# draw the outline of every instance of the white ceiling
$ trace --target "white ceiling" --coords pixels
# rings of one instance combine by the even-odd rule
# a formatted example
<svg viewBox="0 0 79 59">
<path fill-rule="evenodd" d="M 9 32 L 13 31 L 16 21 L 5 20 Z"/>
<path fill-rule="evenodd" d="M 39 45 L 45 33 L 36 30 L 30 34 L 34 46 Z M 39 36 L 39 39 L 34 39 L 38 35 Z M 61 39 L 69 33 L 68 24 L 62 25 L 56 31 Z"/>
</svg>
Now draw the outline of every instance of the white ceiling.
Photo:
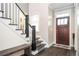
<svg viewBox="0 0 79 59">
<path fill-rule="evenodd" d="M 48 5 L 50 6 L 49 7 L 52 9 L 56 9 L 65 7 L 69 6 L 73 6 L 73 3 L 52 3 Z"/>
<path fill-rule="evenodd" d="M 50 3 L 49 6 L 49 8 L 54 9 L 65 8 L 63 7 L 73 6 L 75 4 L 73 3 Z M 17 3 L 27 16 L 28 12 L 29 14 L 29 4 L 27 3 Z"/>
</svg>

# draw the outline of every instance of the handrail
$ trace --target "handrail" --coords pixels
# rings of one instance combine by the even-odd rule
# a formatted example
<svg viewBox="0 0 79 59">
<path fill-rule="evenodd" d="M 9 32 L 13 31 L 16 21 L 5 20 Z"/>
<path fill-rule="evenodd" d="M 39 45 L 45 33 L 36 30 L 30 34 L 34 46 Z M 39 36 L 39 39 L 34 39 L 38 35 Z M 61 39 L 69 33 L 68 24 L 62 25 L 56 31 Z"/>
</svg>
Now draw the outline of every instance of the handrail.
<svg viewBox="0 0 79 59">
<path fill-rule="evenodd" d="M 18 5 L 19 4 L 15 3 L 16 5 L 21 11 L 24 15 L 25 17 L 26 15 Z"/>
<path fill-rule="evenodd" d="M 18 8 L 19 8 L 26 18 L 25 20 L 26 24 L 26 26 L 24 27 L 26 27 L 25 31 L 26 35 L 26 37 L 29 37 L 29 25 L 32 29 L 32 50 L 34 50 L 35 52 L 36 48 L 36 30 L 35 26 L 31 26 L 28 21 L 29 21 L 29 16 L 25 15 L 25 14 L 22 10 L 18 5 L 19 4 L 15 3 Z"/>
<path fill-rule="evenodd" d="M 26 15 L 18 5 L 19 4 L 15 3 L 16 5 L 21 11 L 24 15 L 25 17 Z M 28 22 L 28 24 L 32 29 L 32 27 Z"/>
<path fill-rule="evenodd" d="M 4 13 L 3 12 L 5 11 L 0 10 L 0 12 Z"/>
<path fill-rule="evenodd" d="M 28 25 L 32 28 L 32 27 L 29 23 Z"/>
</svg>

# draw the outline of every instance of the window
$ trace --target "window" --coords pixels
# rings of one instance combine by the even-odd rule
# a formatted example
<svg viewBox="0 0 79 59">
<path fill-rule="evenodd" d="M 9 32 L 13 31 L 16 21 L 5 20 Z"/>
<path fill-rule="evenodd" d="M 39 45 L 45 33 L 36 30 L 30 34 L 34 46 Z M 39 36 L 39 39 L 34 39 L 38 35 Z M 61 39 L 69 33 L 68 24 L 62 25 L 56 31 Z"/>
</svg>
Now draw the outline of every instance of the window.
<svg viewBox="0 0 79 59">
<path fill-rule="evenodd" d="M 67 24 L 68 20 L 66 17 L 64 20 L 64 24 Z"/>
<path fill-rule="evenodd" d="M 58 18 L 58 23 L 56 24 L 60 25 L 61 24 L 61 20 L 59 19 Z"/>
<path fill-rule="evenodd" d="M 59 18 L 57 21 L 57 25 L 67 25 L 68 23 L 68 18 Z"/>
<path fill-rule="evenodd" d="M 30 24 L 36 26 L 36 30 L 38 33 L 39 29 L 39 15 L 34 15 L 31 17 Z"/>
</svg>

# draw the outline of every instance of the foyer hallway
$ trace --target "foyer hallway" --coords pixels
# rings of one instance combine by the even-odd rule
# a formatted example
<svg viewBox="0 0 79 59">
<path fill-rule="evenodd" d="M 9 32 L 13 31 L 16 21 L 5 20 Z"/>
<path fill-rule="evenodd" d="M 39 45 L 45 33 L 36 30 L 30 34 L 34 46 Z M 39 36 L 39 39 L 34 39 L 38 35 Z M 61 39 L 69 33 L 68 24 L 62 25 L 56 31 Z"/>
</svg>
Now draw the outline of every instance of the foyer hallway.
<svg viewBox="0 0 79 59">
<path fill-rule="evenodd" d="M 52 47 L 46 49 L 42 51 L 38 54 L 35 56 L 75 56 L 76 54 L 76 52 L 72 49 L 70 50 L 61 48 L 55 47 L 52 46 Z"/>
</svg>

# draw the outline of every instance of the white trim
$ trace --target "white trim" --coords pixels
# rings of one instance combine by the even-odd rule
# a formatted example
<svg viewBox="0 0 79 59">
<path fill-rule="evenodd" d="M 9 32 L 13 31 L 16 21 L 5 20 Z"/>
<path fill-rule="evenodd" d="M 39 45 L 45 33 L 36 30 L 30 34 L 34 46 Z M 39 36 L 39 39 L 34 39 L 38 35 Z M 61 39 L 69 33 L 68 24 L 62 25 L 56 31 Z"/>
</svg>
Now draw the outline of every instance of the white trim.
<svg viewBox="0 0 79 59">
<path fill-rule="evenodd" d="M 79 7 L 78 8 L 79 4 L 75 4 L 75 44 L 76 56 L 78 56 L 79 55 L 79 51 L 78 42 L 79 42 L 78 37 L 78 28 L 77 19 Z"/>
<path fill-rule="evenodd" d="M 68 49 L 70 50 L 72 48 L 70 46 L 61 44 L 57 44 L 53 45 L 53 46 L 61 48 Z"/>
<path fill-rule="evenodd" d="M 55 9 L 53 10 L 56 11 L 60 11 L 68 9 L 74 8 L 74 4 L 72 5 L 63 7 Z"/>
<path fill-rule="evenodd" d="M 36 55 L 38 53 L 37 49 L 36 51 L 32 51 L 31 53 L 32 55 Z"/>
<path fill-rule="evenodd" d="M 44 41 L 43 40 L 42 44 L 47 44 L 43 47 L 45 48 L 48 48 L 48 43 Z"/>
<path fill-rule="evenodd" d="M 54 45 L 52 44 L 54 43 L 51 43 L 46 47 L 48 48 Z"/>
</svg>

